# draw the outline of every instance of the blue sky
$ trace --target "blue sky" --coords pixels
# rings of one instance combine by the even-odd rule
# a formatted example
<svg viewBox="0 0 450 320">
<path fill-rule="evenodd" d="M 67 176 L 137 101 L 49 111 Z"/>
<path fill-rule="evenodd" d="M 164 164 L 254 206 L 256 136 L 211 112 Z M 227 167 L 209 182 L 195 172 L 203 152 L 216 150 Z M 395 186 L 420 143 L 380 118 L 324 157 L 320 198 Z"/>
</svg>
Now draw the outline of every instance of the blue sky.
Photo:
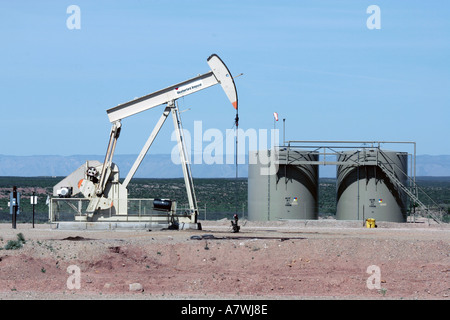
<svg viewBox="0 0 450 320">
<path fill-rule="evenodd" d="M 48 155 L 105 154 L 110 128 L 106 110 L 119 104 L 209 71 L 206 59 L 212 53 L 218 54 L 234 75 L 245 73 L 235 80 L 239 98 L 240 128 L 245 129 L 273 129 L 273 112 L 278 112 L 280 119 L 277 125 L 281 130 L 282 119 L 286 117 L 286 140 L 337 140 L 416 141 L 418 154 L 450 154 L 449 132 L 450 110 L 450 1 L 330 1 L 136 1 L 0 1 L 0 136 L 0 155 Z M 178 100 L 181 110 L 191 109 L 182 114 L 184 127 L 192 133 L 194 121 L 202 121 L 203 129 L 213 128 L 225 131 L 233 128 L 235 112 L 219 85 Z M 122 120 L 123 127 L 116 154 L 131 154 L 139 152 L 162 111 L 162 106 Z M 169 139 L 173 128 L 170 118 L 151 149 L 150 153 L 170 153 L 176 143 Z M 381 29 L 369 30 L 366 25 L 368 5 L 378 5 L 381 10 Z M 66 21 L 71 15 L 65 11 L 72 4 L 79 6 L 81 26 L 79 30 L 67 28 Z"/>
</svg>

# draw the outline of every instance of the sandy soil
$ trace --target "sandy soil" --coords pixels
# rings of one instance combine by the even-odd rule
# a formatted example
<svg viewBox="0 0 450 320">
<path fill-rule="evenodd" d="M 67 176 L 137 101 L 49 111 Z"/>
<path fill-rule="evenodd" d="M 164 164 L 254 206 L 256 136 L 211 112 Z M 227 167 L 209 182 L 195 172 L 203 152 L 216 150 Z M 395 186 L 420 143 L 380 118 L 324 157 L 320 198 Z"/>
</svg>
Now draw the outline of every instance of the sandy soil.
<svg viewBox="0 0 450 320">
<path fill-rule="evenodd" d="M 4 248 L 8 240 L 17 240 L 17 233 L 22 233 L 26 241 L 22 248 L 15 250 L 0 250 L 0 299 L 425 299 L 450 299 L 450 227 L 421 221 L 415 224 L 378 222 L 375 229 L 364 228 L 360 223 L 330 220 L 259 222 L 240 221 L 241 233 L 231 233 L 230 220 L 202 221 L 203 230 L 148 230 L 76 231 L 55 229 L 50 224 L 38 225 L 18 224 L 16 229 L 12 229 L 10 224 L 0 224 L 0 247 Z M 367 281 L 371 275 L 367 272 L 368 266 L 378 266 L 382 288 L 368 288 Z M 80 272 L 80 289 L 73 289 L 73 275 L 68 272 L 68 266 L 76 266 Z M 130 290 L 130 284 L 137 284 L 137 290 Z"/>
</svg>

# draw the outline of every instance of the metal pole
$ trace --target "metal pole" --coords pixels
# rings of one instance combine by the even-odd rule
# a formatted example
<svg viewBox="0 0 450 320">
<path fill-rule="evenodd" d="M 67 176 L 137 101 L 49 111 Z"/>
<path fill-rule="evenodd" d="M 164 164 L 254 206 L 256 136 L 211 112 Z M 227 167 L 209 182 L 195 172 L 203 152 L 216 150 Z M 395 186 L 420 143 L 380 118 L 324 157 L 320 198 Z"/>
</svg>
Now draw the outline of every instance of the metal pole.
<svg viewBox="0 0 450 320">
<path fill-rule="evenodd" d="M 276 133 L 276 120 L 274 116 L 274 129 L 273 134 L 275 135 Z M 275 137 L 273 139 L 273 144 L 272 148 L 275 149 L 276 145 L 275 141 Z"/>
<path fill-rule="evenodd" d="M 32 206 L 33 210 L 32 221 L 32 228 L 34 228 L 35 216 L 35 192 L 33 192 L 32 195 L 32 202 L 33 200 L 32 204 L 33 202 Z"/>
<path fill-rule="evenodd" d="M 12 228 L 15 229 L 16 229 L 17 207 L 17 187 L 15 186 L 13 186 L 13 202 L 9 205 L 12 206 Z"/>
<path fill-rule="evenodd" d="M 267 221 L 270 221 L 270 186 L 270 170 L 268 175 L 267 173 L 268 179 L 268 198 L 267 215 Z M 270 169 L 270 164 L 271 166 L 270 159 L 270 150 L 267 150 L 267 153 L 269 157 L 268 165 L 269 171 Z"/>
<path fill-rule="evenodd" d="M 236 127 L 235 142 L 235 185 L 236 183 L 235 190 L 235 213 L 237 216 L 238 198 L 238 138 L 239 130 L 238 132 L 239 122 L 239 118 L 237 113 L 236 112 L 235 123 Z M 245 137 L 244 139 L 244 144 L 245 142 Z M 205 215 L 206 217 L 206 213 L 205 211 Z"/>
<path fill-rule="evenodd" d="M 360 150 L 358 150 L 357 153 L 358 157 L 357 172 L 357 190 L 358 188 L 357 195 L 357 219 L 359 220 L 360 202 L 360 181 L 359 175 L 360 171 L 360 157 L 359 159 Z"/>
<path fill-rule="evenodd" d="M 417 198 L 418 196 L 418 191 L 416 183 L 416 144 L 414 141 L 414 157 L 413 161 L 414 165 L 413 171 L 414 169 L 413 185 L 414 183 L 414 193 Z M 415 224 L 415 201 L 413 201 L 413 213 L 414 211 L 413 218 Z"/>
<path fill-rule="evenodd" d="M 414 164 L 414 184 L 415 188 L 416 196 L 418 196 L 417 192 L 416 177 L 416 144 L 414 141 L 414 162 L 413 160 Z"/>
</svg>

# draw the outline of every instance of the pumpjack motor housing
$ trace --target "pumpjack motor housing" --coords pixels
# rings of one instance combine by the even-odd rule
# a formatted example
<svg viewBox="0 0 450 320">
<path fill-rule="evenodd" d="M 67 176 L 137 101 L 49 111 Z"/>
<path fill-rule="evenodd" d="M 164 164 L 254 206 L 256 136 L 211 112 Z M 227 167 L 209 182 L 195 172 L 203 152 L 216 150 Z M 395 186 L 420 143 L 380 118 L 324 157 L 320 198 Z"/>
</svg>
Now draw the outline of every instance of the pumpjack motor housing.
<svg viewBox="0 0 450 320">
<path fill-rule="evenodd" d="M 72 187 L 63 187 L 58 190 L 57 191 L 57 195 L 61 198 L 70 198 L 72 194 Z"/>
</svg>

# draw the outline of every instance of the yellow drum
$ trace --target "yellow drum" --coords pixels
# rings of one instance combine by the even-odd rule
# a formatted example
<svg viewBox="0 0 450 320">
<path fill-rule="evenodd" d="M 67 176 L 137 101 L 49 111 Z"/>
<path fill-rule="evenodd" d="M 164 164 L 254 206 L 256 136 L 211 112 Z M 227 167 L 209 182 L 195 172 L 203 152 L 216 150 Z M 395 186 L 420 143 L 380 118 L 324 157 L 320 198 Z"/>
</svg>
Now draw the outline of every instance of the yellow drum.
<svg viewBox="0 0 450 320">
<path fill-rule="evenodd" d="M 376 227 L 375 223 L 375 219 L 371 218 L 367 218 L 369 219 L 366 219 L 366 228 L 374 228 Z"/>
</svg>

